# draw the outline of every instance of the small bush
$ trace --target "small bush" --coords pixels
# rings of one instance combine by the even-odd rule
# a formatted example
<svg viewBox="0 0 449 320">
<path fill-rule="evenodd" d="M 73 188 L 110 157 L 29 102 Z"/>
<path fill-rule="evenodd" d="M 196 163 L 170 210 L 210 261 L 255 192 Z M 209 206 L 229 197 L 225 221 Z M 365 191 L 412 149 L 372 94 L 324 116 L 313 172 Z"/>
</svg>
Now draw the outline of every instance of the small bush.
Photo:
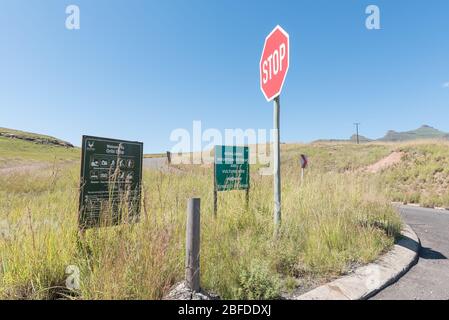
<svg viewBox="0 0 449 320">
<path fill-rule="evenodd" d="M 264 299 L 262 300 L 271 299 L 275 299 L 279 297 L 280 293 L 280 281 L 274 272 L 270 271 L 266 264 L 259 262 L 253 262 L 248 269 L 243 269 L 239 277 L 239 287 L 236 295 L 238 299 L 246 299 L 255 300 Z"/>
</svg>

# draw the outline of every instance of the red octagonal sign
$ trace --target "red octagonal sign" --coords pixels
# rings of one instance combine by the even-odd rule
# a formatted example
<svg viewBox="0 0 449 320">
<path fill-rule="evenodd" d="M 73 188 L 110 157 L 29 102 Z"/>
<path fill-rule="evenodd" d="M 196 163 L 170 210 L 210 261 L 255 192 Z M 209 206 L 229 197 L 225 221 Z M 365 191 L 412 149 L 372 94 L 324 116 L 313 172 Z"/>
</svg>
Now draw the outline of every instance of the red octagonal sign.
<svg viewBox="0 0 449 320">
<path fill-rule="evenodd" d="M 289 66 L 289 34 L 278 25 L 273 30 L 266 38 L 260 62 L 260 83 L 261 89 L 267 101 L 270 101 L 276 97 L 281 93 L 282 88 Z"/>
</svg>

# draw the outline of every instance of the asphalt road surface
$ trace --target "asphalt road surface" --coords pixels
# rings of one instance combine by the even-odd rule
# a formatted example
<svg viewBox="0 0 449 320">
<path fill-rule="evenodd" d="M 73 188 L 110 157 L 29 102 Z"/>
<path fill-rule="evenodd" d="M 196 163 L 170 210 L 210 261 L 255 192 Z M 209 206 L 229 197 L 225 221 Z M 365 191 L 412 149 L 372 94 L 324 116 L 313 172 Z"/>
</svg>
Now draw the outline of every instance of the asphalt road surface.
<svg viewBox="0 0 449 320">
<path fill-rule="evenodd" d="M 410 300 L 449 299 L 449 211 L 444 211 L 408 206 L 400 206 L 399 209 L 404 220 L 416 233 L 421 241 L 421 248 L 417 264 L 395 283 L 385 289 L 373 297 L 374 300 Z"/>
<path fill-rule="evenodd" d="M 167 167 L 167 158 L 165 157 L 161 157 L 159 158 L 144 158 L 143 161 L 143 167 L 145 168 L 149 168 L 154 169 L 161 170 Z"/>
</svg>

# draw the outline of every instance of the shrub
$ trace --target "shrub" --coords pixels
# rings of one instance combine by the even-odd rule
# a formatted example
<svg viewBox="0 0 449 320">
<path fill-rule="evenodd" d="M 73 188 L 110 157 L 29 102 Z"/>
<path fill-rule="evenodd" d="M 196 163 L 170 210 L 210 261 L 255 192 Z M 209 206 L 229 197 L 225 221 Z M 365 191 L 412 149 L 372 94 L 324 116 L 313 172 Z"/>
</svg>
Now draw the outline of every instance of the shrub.
<svg viewBox="0 0 449 320">
<path fill-rule="evenodd" d="M 239 277 L 239 287 L 236 295 L 238 299 L 247 299 L 254 300 L 265 299 L 275 299 L 279 297 L 280 293 L 280 281 L 277 275 L 269 269 L 267 265 L 259 261 L 253 261 L 249 268 L 242 270 Z"/>
</svg>

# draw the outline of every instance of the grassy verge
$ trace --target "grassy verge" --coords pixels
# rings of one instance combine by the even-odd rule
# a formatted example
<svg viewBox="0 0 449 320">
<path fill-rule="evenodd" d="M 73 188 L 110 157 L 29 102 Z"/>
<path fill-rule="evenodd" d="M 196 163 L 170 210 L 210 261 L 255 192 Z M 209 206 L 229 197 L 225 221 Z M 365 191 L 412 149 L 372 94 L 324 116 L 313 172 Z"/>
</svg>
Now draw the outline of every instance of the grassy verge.
<svg viewBox="0 0 449 320">
<path fill-rule="evenodd" d="M 67 148 L 59 146 L 38 144 L 22 140 L 0 137 L 0 168 L 28 164 L 37 162 L 72 161 L 80 159 L 80 150 L 77 148 Z"/>
<path fill-rule="evenodd" d="M 385 191 L 392 200 L 415 203 L 430 207 L 437 206 L 443 206 L 449 208 L 449 142 L 437 141 L 424 141 L 412 142 L 395 145 L 396 150 L 404 152 L 404 156 L 401 162 L 388 170 L 381 173 L 379 179 L 385 185 Z"/>
<path fill-rule="evenodd" d="M 335 170 L 324 171 L 321 167 L 310 167 L 304 185 L 299 184 L 298 166 L 294 161 L 294 151 L 285 150 L 282 185 L 283 197 L 283 218 L 280 239 L 273 241 L 272 196 L 272 177 L 261 177 L 252 169 L 250 206 L 246 211 L 243 192 L 220 193 L 218 218 L 212 216 L 212 172 L 210 168 L 193 167 L 174 173 L 146 170 L 144 176 L 144 203 L 141 222 L 137 224 L 91 230 L 86 234 L 86 245 L 80 246 L 76 240 L 79 167 L 74 166 L 64 171 L 46 170 L 27 175 L 16 173 L 0 176 L 0 298 L 53 299 L 65 293 L 66 267 L 73 265 L 80 269 L 81 287 L 78 298 L 107 299 L 157 299 L 162 297 L 172 285 L 183 278 L 186 199 L 193 196 L 202 197 L 202 241 L 201 246 L 202 286 L 226 298 L 278 298 L 282 291 L 293 290 L 297 285 L 295 278 L 322 281 L 346 272 L 355 265 L 371 261 L 391 246 L 400 229 L 401 221 L 375 184 L 369 182 L 370 177 L 344 172 L 349 160 L 340 150 L 327 151 L 323 148 L 316 153 L 321 153 L 336 163 Z M 363 166 L 364 161 L 355 160 L 349 166 Z M 386 151 L 380 148 L 378 157 Z"/>
</svg>

